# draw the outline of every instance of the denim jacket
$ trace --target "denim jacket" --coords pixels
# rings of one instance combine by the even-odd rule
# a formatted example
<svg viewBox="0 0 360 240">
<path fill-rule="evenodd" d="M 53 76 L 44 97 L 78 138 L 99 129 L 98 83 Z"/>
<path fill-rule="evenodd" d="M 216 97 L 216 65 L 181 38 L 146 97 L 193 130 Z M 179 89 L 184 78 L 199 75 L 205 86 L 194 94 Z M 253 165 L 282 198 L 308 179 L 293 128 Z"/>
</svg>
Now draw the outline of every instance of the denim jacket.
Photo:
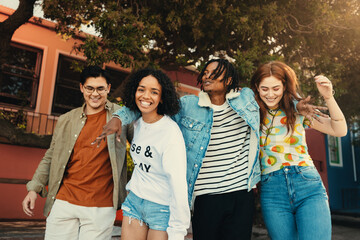
<svg viewBox="0 0 360 240">
<path fill-rule="evenodd" d="M 181 110 L 173 118 L 179 126 L 182 132 L 186 146 L 187 156 L 187 173 L 188 195 L 189 204 L 191 205 L 193 196 L 195 182 L 197 178 L 210 140 L 213 121 L 213 112 L 210 99 L 207 93 L 200 92 L 199 97 L 192 95 L 185 96 L 180 99 L 181 103 Z M 248 161 L 249 162 L 248 173 L 248 179 L 247 188 L 249 192 L 260 180 L 260 166 L 258 158 L 260 143 L 260 139 L 259 130 L 260 124 L 259 107 L 254 97 L 253 91 L 248 88 L 244 88 L 238 92 L 232 91 L 226 95 L 226 101 L 230 106 L 250 127 L 250 145 Z M 115 112 L 114 116 L 120 118 L 124 126 L 139 117 L 139 114 L 133 112 L 126 108 L 122 108 Z"/>
</svg>

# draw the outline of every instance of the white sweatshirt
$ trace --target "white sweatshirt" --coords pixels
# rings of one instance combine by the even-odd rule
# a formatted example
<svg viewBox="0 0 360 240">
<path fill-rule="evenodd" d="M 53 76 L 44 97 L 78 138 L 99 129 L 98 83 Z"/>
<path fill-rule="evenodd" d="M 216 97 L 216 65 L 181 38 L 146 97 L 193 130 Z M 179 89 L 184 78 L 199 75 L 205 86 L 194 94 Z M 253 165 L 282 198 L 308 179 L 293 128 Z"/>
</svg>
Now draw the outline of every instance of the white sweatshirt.
<svg viewBox="0 0 360 240">
<path fill-rule="evenodd" d="M 169 240 L 183 240 L 188 228 L 190 224 L 190 212 L 188 204 L 186 176 L 186 152 L 185 145 L 181 131 L 176 123 L 169 117 L 165 115 L 157 122 L 150 124 L 144 122 L 142 118 L 138 119 L 134 124 L 134 137 L 130 148 L 130 152 L 134 162 L 135 166 L 131 179 L 125 188 L 131 191 L 141 198 L 160 204 L 169 206 L 170 212 L 169 226 L 167 229 Z"/>
</svg>

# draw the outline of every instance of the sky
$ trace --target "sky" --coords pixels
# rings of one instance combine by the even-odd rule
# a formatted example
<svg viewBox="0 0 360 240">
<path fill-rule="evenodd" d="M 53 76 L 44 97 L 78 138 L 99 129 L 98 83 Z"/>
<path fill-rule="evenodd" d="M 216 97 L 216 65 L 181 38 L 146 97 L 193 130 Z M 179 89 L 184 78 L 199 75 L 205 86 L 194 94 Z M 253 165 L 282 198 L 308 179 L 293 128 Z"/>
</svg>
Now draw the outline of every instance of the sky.
<svg viewBox="0 0 360 240">
<path fill-rule="evenodd" d="M 0 0 L 0 5 L 2 5 L 16 10 L 19 4 L 19 0 Z M 42 2 L 42 0 L 39 0 L 35 3 L 37 3 L 34 8 L 34 16 L 38 17 L 43 18 L 43 13 L 41 5 L 38 4 Z M 81 30 L 82 30 L 87 33 L 95 35 L 97 35 L 94 29 L 95 28 L 89 28 L 84 26 Z M 51 21 L 52 20 L 47 19 L 47 20 Z"/>
<path fill-rule="evenodd" d="M 17 9 L 18 5 L 19 5 L 19 1 L 17 0 L 0 0 L 0 5 L 2 5 L 13 9 Z M 43 17 L 43 13 L 41 7 L 42 6 L 37 5 L 36 7 L 35 5 L 34 12 L 34 16 L 39 17 Z M 40 2 L 42 1 L 37 1 Z"/>
</svg>

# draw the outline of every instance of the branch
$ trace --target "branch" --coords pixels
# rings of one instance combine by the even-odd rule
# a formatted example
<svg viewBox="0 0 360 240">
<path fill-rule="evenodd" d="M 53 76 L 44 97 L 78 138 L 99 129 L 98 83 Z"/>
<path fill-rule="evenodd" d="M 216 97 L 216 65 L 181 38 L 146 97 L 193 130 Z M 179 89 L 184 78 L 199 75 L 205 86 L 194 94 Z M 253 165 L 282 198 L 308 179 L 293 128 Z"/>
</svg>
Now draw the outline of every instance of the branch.
<svg viewBox="0 0 360 240">
<path fill-rule="evenodd" d="M 296 22 L 296 23 L 299 27 L 304 28 L 310 29 L 310 31 L 300 30 L 294 29 L 291 25 L 289 21 L 285 18 L 285 19 L 290 30 L 297 33 L 305 33 L 309 34 L 313 32 L 313 29 L 309 26 L 313 24 L 308 24 L 307 26 L 305 25 L 300 24 L 297 18 L 291 14 L 286 15 L 290 17 Z"/>
<path fill-rule="evenodd" d="M 3 33 L 11 34 L 11 36 L 12 36 L 16 29 L 17 29 L 22 25 L 28 21 L 33 15 L 33 13 L 34 5 L 37 0 L 20 0 L 19 6 L 18 7 L 15 12 L 4 21 L 0 24 L 3 26 L 1 26 Z"/>
<path fill-rule="evenodd" d="M 291 14 L 289 14 L 287 15 L 294 19 L 297 25 L 301 27 L 313 29 L 309 26 L 312 25 L 312 23 L 307 25 L 308 26 L 300 24 L 297 18 Z"/>
<path fill-rule="evenodd" d="M 352 27 L 341 26 L 329 23 L 328 24 L 328 25 L 334 28 L 336 28 L 346 30 L 352 30 L 357 29 L 355 27 L 351 28 Z"/>
<path fill-rule="evenodd" d="M 296 33 L 298 33 L 302 34 L 302 33 L 306 34 L 310 34 L 313 32 L 311 31 L 307 31 L 297 30 L 291 27 L 291 25 L 289 21 L 287 19 L 286 22 L 290 30 Z"/>
</svg>

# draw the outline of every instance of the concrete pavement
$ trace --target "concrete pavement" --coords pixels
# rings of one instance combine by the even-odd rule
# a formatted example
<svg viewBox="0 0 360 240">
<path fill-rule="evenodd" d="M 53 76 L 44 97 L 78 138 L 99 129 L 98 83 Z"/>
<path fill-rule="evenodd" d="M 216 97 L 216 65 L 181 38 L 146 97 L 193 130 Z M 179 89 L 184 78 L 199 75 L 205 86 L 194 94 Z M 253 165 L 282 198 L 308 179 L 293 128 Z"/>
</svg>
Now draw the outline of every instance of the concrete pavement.
<svg viewBox="0 0 360 240">
<path fill-rule="evenodd" d="M 0 240 L 39 240 L 43 239 L 45 228 L 45 221 L 35 221 L 13 220 L 0 220 Z M 333 229 L 332 240 L 360 240 L 360 216 L 356 216 L 332 215 Z M 258 226 L 253 226 L 253 235 L 252 240 L 269 240 L 266 229 Z M 114 228 L 112 240 L 120 240 L 121 227 L 115 226 Z M 192 240 L 191 234 L 185 240 Z"/>
</svg>

